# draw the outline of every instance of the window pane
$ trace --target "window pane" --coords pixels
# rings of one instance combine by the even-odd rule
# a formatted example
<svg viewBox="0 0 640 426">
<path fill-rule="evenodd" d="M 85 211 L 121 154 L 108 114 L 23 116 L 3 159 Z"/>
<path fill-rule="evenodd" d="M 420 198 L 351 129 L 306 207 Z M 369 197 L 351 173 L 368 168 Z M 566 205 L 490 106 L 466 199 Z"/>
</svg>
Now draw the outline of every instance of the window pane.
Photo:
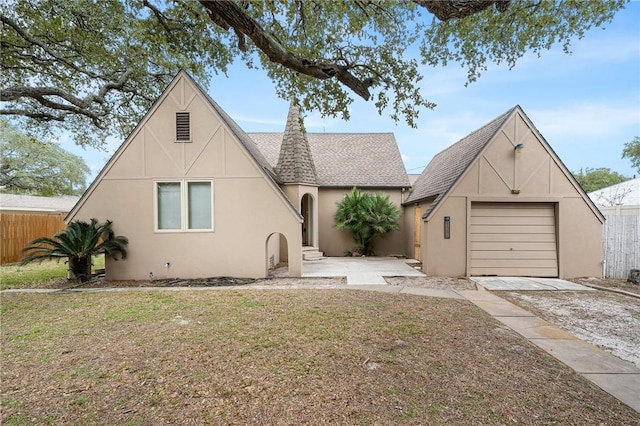
<svg viewBox="0 0 640 426">
<path fill-rule="evenodd" d="M 189 218 L 189 229 L 212 229 L 212 215 L 211 182 L 188 182 Z"/>
<path fill-rule="evenodd" d="M 177 183 L 158 183 L 158 229 L 181 229 L 181 184 L 176 182 Z"/>
</svg>

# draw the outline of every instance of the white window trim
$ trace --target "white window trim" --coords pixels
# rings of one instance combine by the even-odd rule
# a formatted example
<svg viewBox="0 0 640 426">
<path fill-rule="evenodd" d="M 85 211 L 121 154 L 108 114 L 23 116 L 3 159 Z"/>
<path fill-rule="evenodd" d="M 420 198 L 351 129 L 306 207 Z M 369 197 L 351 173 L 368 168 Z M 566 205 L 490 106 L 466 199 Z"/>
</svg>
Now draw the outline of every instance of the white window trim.
<svg viewBox="0 0 640 426">
<path fill-rule="evenodd" d="M 215 228 L 214 199 L 214 181 L 211 179 L 163 179 L 159 180 L 155 180 L 153 186 L 154 190 L 153 194 L 154 208 L 154 232 L 159 233 L 201 233 L 214 232 Z M 188 229 L 189 214 L 188 197 L 188 183 L 206 182 L 211 184 L 211 229 Z M 158 185 L 163 183 L 180 183 L 181 203 L 181 229 L 159 229 L 158 200 Z"/>
</svg>

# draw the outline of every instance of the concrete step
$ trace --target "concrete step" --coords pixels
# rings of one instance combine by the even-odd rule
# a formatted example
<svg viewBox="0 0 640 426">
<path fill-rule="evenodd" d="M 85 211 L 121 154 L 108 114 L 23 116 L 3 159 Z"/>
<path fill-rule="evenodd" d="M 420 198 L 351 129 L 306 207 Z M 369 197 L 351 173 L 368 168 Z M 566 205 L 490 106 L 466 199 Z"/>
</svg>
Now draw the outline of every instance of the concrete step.
<svg viewBox="0 0 640 426">
<path fill-rule="evenodd" d="M 321 252 L 315 247 L 303 247 L 302 250 L 303 260 L 308 261 L 317 260 L 321 260 L 325 258 L 323 252 Z"/>
</svg>

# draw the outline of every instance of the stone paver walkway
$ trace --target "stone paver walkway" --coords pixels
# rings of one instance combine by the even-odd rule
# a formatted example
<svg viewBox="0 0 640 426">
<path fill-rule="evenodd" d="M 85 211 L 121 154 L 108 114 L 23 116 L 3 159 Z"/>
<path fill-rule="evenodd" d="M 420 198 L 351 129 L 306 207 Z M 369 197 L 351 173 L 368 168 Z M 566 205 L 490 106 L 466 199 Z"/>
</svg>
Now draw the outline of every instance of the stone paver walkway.
<svg viewBox="0 0 640 426">
<path fill-rule="evenodd" d="M 590 343 L 583 341 L 521 308 L 487 291 L 458 291 L 459 294 L 482 309 L 494 318 L 515 331 L 604 390 L 640 413 L 640 370 L 633 364 L 617 357 L 605 351 Z"/>
</svg>

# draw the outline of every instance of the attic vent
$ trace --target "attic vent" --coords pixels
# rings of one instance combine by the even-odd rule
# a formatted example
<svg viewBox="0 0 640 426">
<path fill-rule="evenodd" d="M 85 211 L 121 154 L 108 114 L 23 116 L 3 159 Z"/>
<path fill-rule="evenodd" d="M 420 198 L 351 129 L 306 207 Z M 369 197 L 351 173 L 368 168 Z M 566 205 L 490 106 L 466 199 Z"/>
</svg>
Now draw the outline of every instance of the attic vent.
<svg viewBox="0 0 640 426">
<path fill-rule="evenodd" d="M 190 128 L 190 112 L 176 112 L 176 141 L 181 142 L 187 142 L 191 141 Z"/>
</svg>

